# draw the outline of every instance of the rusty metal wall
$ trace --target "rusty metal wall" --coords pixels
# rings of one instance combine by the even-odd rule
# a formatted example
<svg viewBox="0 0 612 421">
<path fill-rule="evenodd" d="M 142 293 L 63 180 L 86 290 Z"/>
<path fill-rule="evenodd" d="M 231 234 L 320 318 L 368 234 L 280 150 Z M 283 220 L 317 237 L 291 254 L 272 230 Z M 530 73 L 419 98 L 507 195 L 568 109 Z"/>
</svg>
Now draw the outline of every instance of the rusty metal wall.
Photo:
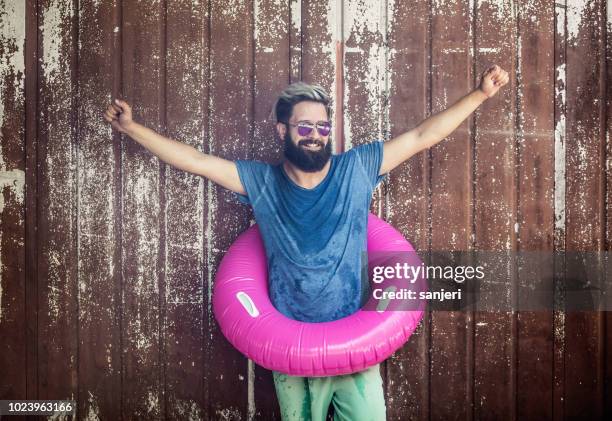
<svg viewBox="0 0 612 421">
<path fill-rule="evenodd" d="M 130 139 L 112 132 L 100 115 L 112 97 L 123 97 L 133 104 L 136 120 L 169 136 L 224 158 L 278 159 L 280 154 L 268 113 L 277 93 L 289 82 L 301 79 L 321 84 L 334 94 L 335 147 L 338 152 L 377 138 L 389 139 L 446 107 L 476 86 L 480 72 L 493 62 L 509 71 L 512 81 L 442 143 L 392 171 L 388 185 L 376 193 L 372 208 L 401 230 L 421 250 L 609 250 L 612 237 L 612 141 L 612 0 L 418 0 L 190 0 L 0 0 L 0 399 L 76 399 L 79 419 L 280 419 L 270 373 L 248 362 L 223 339 L 211 314 L 210 298 L 215 269 L 233 239 L 250 224 L 253 216 L 226 191 L 202 179 L 167 166 Z M 383 365 L 389 420 L 428 419 L 597 419 L 612 415 L 612 314 L 603 312 L 435 313 L 429 313 L 410 342 Z"/>
</svg>

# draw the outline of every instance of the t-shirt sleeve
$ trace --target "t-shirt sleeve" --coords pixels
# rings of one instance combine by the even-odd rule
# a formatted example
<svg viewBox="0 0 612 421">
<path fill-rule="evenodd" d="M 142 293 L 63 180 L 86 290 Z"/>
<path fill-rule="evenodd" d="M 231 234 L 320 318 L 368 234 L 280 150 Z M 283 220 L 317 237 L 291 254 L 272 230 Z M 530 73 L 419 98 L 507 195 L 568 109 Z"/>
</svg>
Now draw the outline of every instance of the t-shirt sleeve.
<svg viewBox="0 0 612 421">
<path fill-rule="evenodd" d="M 372 188 L 375 188 L 386 176 L 387 174 L 379 175 L 380 169 L 382 165 L 383 155 L 383 142 L 378 140 L 358 146 L 354 148 L 367 177 L 371 184 Z"/>
<path fill-rule="evenodd" d="M 235 160 L 240 180 L 247 194 L 243 195 L 235 192 L 235 195 L 241 203 L 253 205 L 257 200 L 266 184 L 266 177 L 268 173 L 269 165 L 262 162 L 249 160 Z"/>
</svg>

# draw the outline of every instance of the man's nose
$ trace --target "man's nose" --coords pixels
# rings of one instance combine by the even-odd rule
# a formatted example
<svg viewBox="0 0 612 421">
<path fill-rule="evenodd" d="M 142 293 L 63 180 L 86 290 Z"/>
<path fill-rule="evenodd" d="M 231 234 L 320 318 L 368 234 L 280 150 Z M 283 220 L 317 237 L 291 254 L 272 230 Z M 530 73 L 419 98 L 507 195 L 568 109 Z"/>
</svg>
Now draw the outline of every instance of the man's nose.
<svg viewBox="0 0 612 421">
<path fill-rule="evenodd" d="M 312 134 L 312 138 L 315 140 L 320 140 L 320 142 L 323 138 L 319 132 L 316 126 L 315 128 L 314 126 Z"/>
</svg>

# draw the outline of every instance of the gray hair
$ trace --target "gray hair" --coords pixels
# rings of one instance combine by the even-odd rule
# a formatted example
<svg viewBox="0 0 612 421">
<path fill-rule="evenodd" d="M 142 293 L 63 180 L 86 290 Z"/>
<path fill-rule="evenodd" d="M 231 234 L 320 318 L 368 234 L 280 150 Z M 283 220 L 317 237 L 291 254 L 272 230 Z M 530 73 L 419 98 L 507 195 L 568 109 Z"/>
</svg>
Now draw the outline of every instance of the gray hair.
<svg viewBox="0 0 612 421">
<path fill-rule="evenodd" d="M 328 118 L 330 117 L 331 108 L 329 95 L 320 85 L 313 85 L 300 81 L 290 85 L 282 91 L 274 105 L 271 117 L 276 119 L 277 122 L 287 123 L 292 114 L 294 105 L 303 101 L 312 101 L 320 103 L 325 106 Z"/>
</svg>

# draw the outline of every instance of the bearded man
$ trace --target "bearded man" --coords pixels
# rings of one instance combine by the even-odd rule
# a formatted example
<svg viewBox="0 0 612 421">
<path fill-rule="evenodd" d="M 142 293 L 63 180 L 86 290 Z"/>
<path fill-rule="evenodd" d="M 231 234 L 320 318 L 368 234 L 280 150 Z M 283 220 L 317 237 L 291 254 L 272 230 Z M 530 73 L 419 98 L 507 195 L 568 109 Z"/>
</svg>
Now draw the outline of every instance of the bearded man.
<svg viewBox="0 0 612 421">
<path fill-rule="evenodd" d="M 361 279 L 361 254 L 366 251 L 367 217 L 373 191 L 384 175 L 414 155 L 433 146 L 448 136 L 479 106 L 508 82 L 508 74 L 496 65 L 483 72 L 479 86 L 445 110 L 428 118 L 411 130 L 388 141 L 373 141 L 336 155 L 331 154 L 330 98 L 321 87 L 300 82 L 288 86 L 280 95 L 275 105 L 276 131 L 284 146 L 284 160 L 276 165 L 246 160 L 231 161 L 203 153 L 188 145 L 165 137 L 133 121 L 131 108 L 125 101 L 117 100 L 106 109 L 104 117 L 115 129 L 128 135 L 164 161 L 182 170 L 203 176 L 236 193 L 239 200 L 252 206 L 264 243 L 268 262 L 270 298 L 277 310 L 288 317 L 301 321 L 315 323 L 340 319 L 358 311 L 366 299 L 366 288 Z M 283 420 L 325 420 L 330 403 L 334 406 L 335 420 L 366 421 L 381 421 L 387 417 L 379 364 L 364 371 L 348 375 L 307 378 L 272 372 Z"/>
</svg>

